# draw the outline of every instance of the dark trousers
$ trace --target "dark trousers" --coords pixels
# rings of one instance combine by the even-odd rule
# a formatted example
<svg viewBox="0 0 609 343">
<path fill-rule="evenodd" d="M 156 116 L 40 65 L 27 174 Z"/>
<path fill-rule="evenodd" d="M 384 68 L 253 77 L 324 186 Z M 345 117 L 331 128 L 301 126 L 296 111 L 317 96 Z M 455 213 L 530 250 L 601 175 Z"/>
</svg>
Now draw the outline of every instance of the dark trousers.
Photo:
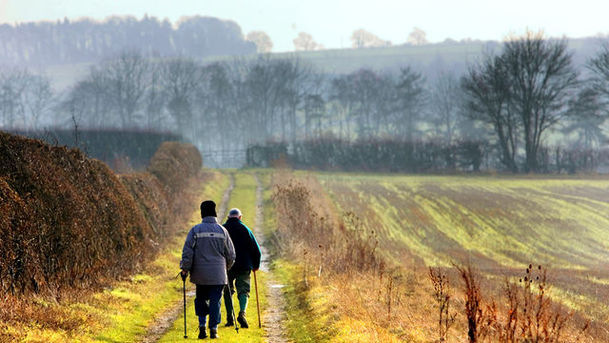
<svg viewBox="0 0 609 343">
<path fill-rule="evenodd" d="M 230 296 L 235 293 L 235 287 L 237 292 L 239 304 L 239 312 L 245 312 L 247 308 L 248 301 L 250 290 L 250 270 L 242 271 L 237 271 L 229 270 L 228 275 L 230 291 L 230 294 L 227 292 L 224 293 L 224 299 L 227 315 L 230 319 L 232 316 L 233 309 L 231 306 L 231 302 L 229 299 Z"/>
<path fill-rule="evenodd" d="M 200 285 L 196 284 L 196 297 L 194 301 L 195 305 L 195 312 L 199 319 L 199 327 L 205 327 L 206 321 L 206 316 L 209 315 L 209 329 L 216 329 L 221 320 L 220 308 L 221 304 L 220 302 L 224 285 Z"/>
</svg>

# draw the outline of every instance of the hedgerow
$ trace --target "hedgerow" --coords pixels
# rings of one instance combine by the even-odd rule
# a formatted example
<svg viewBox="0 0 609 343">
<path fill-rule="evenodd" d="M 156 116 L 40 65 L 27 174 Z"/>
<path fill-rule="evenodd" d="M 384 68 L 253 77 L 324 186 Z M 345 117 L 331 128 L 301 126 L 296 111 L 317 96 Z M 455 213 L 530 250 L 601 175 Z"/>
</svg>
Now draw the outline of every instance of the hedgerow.
<svg viewBox="0 0 609 343">
<path fill-rule="evenodd" d="M 201 156 L 193 146 L 177 143 L 166 143 L 161 147 L 153 159 L 172 163 L 154 163 L 150 166 L 151 172 L 117 176 L 102 162 L 86 157 L 80 150 L 49 146 L 41 141 L 0 133 L 0 291 L 5 294 L 19 295 L 31 292 L 53 295 L 61 294 L 64 290 L 94 288 L 132 273 L 139 268 L 159 250 L 161 238 L 167 235 L 169 215 L 180 203 L 180 192 L 198 171 L 201 165 Z"/>
</svg>

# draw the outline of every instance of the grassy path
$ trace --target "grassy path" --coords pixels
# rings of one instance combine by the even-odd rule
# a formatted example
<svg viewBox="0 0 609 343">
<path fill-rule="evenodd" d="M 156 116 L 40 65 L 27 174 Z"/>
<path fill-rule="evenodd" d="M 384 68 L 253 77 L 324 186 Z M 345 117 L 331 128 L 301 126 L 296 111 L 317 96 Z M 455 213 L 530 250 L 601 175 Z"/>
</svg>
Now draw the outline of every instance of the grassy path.
<svg viewBox="0 0 609 343">
<path fill-rule="evenodd" d="M 191 226 L 180 229 L 163 250 L 144 272 L 133 276 L 130 280 L 120 282 L 100 293 L 93 295 L 92 299 L 70 305 L 75 311 L 84 311 L 95 318 L 94 324 L 81 330 L 82 335 L 68 337 L 64 337 L 54 332 L 47 335 L 43 333 L 32 331 L 32 336 L 25 341 L 38 342 L 136 342 L 145 340 L 149 334 L 150 328 L 155 325 L 157 318 L 168 315 L 167 309 L 173 307 L 181 298 L 181 282 L 176 278 L 183 239 Z M 201 185 L 200 197 L 219 199 L 229 186 L 229 178 L 224 174 L 214 171 L 209 171 L 210 176 L 205 184 Z M 200 216 L 197 209 L 190 220 L 189 225 L 200 221 Z"/>
<path fill-rule="evenodd" d="M 155 320 L 152 324 L 148 326 L 146 334 L 142 340 L 143 343 L 148 343 L 157 342 L 161 337 L 164 334 L 170 329 L 178 317 L 183 308 L 183 302 L 178 299 L 173 305 L 168 308 L 165 312 L 155 319 Z M 218 207 L 217 212 L 220 218 L 225 215 L 228 210 L 228 203 L 235 185 L 234 173 L 229 175 L 230 182 L 223 195 Z M 194 285 L 187 283 L 187 300 L 190 301 L 195 296 Z M 198 210 L 194 216 L 196 218 L 198 214 Z"/>
<path fill-rule="evenodd" d="M 234 173 L 234 188 L 228 201 L 227 209 L 235 207 L 241 209 L 243 216 L 243 222 L 255 231 L 257 205 L 257 184 L 254 175 L 241 172 Z M 250 329 L 240 329 L 238 334 L 233 328 L 226 328 L 223 326 L 226 320 L 226 315 L 223 303 L 221 308 L 222 322 L 219 326 L 219 341 L 240 342 L 245 343 L 266 342 L 264 330 L 258 328 L 258 319 L 256 308 L 254 286 L 252 277 L 252 291 L 247 313 L 247 317 Z M 177 342 L 197 341 L 198 327 L 198 319 L 195 315 L 193 302 L 191 299 L 187 301 L 187 317 L 188 339 L 183 339 L 183 326 L 184 320 L 182 310 L 179 314 L 168 331 L 160 338 L 159 342 Z M 267 273 L 263 271 L 257 272 L 261 308 L 264 309 L 267 302 L 267 289 L 266 285 Z M 226 216 L 221 216 L 218 221 L 224 222 Z M 237 304 L 236 294 L 233 298 L 233 302 Z"/>
</svg>

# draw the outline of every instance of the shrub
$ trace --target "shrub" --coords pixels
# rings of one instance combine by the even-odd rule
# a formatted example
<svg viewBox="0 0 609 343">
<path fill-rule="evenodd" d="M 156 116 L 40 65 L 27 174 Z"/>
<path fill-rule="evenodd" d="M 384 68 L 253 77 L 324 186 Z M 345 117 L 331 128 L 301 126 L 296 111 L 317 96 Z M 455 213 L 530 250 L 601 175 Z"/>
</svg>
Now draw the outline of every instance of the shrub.
<svg viewBox="0 0 609 343">
<path fill-rule="evenodd" d="M 180 193 L 187 185 L 189 178 L 195 175 L 199 172 L 203 162 L 200 154 L 196 147 L 186 144 L 175 142 L 164 142 L 159 148 L 150 161 L 147 171 L 154 175 L 159 179 L 161 183 L 167 187 L 170 193 Z"/>
<path fill-rule="evenodd" d="M 19 292 L 49 290 L 56 290 L 63 286 L 89 285 L 98 282 L 105 276 L 114 277 L 128 273 L 144 258 L 150 254 L 151 248 L 150 243 L 142 238 L 150 235 L 150 228 L 125 187 L 106 165 L 99 161 L 86 158 L 80 151 L 61 147 L 51 147 L 39 141 L 12 136 L 0 132 L 0 177 L 3 181 L 3 196 L 0 202 L 14 211 L 3 213 L 3 251 L 7 252 L 0 264 L 3 282 L 3 291 Z M 19 204 L 20 210 L 16 210 L 12 204 Z"/>
<path fill-rule="evenodd" d="M 177 143 L 165 143 L 154 157 L 151 169 L 156 174 L 140 173 L 118 177 L 103 162 L 87 158 L 80 150 L 61 147 L 52 147 L 40 141 L 14 136 L 0 132 L 0 291 L 4 293 L 20 294 L 31 292 L 59 295 L 62 290 L 93 287 L 130 274 L 159 250 L 156 240 L 167 235 L 168 215 L 183 202 L 181 192 L 192 178 L 199 173 L 202 158 L 194 146 Z"/>
</svg>

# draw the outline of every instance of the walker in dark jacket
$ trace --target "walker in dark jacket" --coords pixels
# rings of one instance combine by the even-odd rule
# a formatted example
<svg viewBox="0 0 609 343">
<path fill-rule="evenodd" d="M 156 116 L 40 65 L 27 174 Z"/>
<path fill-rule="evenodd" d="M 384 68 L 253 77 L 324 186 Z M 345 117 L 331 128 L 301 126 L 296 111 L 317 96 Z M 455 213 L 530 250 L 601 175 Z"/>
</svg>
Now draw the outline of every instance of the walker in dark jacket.
<svg viewBox="0 0 609 343">
<path fill-rule="evenodd" d="M 229 217 L 223 225 L 229 233 L 235 249 L 236 255 L 235 261 L 228 274 L 230 294 L 234 294 L 236 288 L 240 309 L 239 314 L 237 319 L 241 327 L 245 328 L 249 327 L 245 318 L 250 289 L 250 273 L 259 269 L 261 257 L 261 253 L 259 245 L 251 230 L 241 221 L 241 214 L 240 210 L 235 208 L 229 211 Z M 230 326 L 234 325 L 233 319 L 231 313 L 233 313 L 232 304 L 229 299 L 229 294 L 225 293 L 224 296 L 226 311 L 228 319 L 226 326 Z"/>
</svg>

